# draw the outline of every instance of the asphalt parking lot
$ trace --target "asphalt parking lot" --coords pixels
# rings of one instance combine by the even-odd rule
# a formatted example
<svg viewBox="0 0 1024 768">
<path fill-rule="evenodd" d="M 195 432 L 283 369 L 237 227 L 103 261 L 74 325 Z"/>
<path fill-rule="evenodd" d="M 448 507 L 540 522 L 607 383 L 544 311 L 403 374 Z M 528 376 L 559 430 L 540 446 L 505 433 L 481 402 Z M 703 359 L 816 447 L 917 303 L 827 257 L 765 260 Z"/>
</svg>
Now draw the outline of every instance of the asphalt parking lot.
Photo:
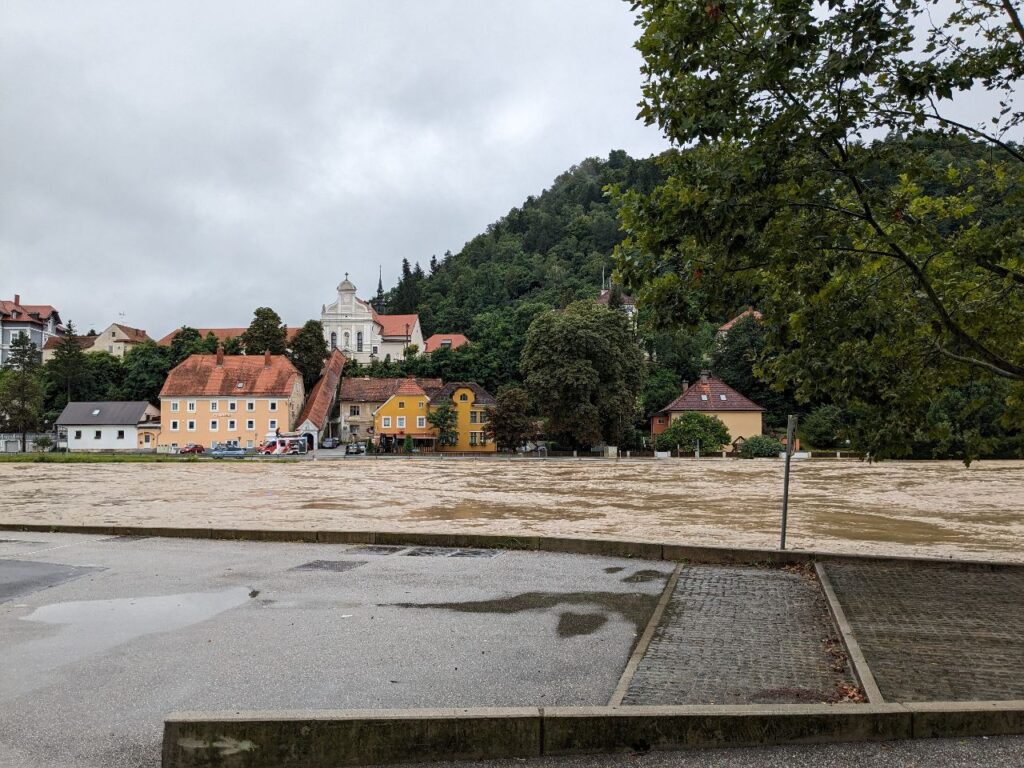
<svg viewBox="0 0 1024 768">
<path fill-rule="evenodd" d="M 664 578 L 631 579 L 636 571 L 669 575 L 672 564 L 539 553 L 129 538 L 7 532 L 0 534 L 0 760 L 0 765 L 21 768 L 158 766 L 163 715 L 181 709 L 390 708 L 428 706 L 604 705 L 614 690 L 638 633 L 642 631 L 664 586 Z"/>
</svg>

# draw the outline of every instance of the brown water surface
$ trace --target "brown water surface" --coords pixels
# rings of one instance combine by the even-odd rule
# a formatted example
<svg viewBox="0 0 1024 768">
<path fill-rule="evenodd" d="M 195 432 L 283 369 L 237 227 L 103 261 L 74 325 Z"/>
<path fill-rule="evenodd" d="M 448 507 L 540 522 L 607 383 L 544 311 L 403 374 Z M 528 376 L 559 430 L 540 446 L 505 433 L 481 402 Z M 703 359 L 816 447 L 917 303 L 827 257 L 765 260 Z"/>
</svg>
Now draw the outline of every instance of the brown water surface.
<svg viewBox="0 0 1024 768">
<path fill-rule="evenodd" d="M 0 522 L 206 527 L 433 531 L 580 536 L 745 547 L 777 547 L 782 485 L 782 462 L 771 460 L 572 461 L 568 460 L 377 460 L 369 458 L 294 463 L 40 464 L 0 464 Z M 968 468 L 957 462 L 862 462 L 817 460 L 793 463 L 788 546 L 801 549 L 1024 561 L 1024 461 L 977 462 Z"/>
</svg>

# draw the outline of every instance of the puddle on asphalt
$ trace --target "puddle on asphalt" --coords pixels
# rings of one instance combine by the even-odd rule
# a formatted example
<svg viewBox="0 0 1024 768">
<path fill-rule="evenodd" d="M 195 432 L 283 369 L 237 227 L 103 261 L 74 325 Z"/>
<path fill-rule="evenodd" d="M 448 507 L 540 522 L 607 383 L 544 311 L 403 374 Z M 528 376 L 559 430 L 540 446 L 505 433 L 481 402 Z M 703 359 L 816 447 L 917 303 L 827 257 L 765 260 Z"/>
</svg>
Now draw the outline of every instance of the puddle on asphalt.
<svg viewBox="0 0 1024 768">
<path fill-rule="evenodd" d="M 632 574 L 622 579 L 623 582 L 630 583 L 640 583 L 658 580 L 667 578 L 669 574 L 657 570 L 647 569 L 639 570 Z"/>
<path fill-rule="evenodd" d="M 604 568 L 604 572 L 609 574 L 613 574 L 618 573 L 624 570 L 624 568 L 619 566 L 608 567 Z"/>
<path fill-rule="evenodd" d="M 602 613 L 574 614 L 570 612 L 562 612 L 557 633 L 562 637 L 592 633 L 605 623 L 611 614 L 617 614 L 623 619 L 632 623 L 639 634 L 647 622 L 659 596 L 644 593 L 586 592 L 565 593 L 529 592 L 509 597 L 490 600 L 440 603 L 395 603 L 395 607 L 423 609 L 439 609 L 467 613 L 513 614 L 533 610 L 548 610 L 562 606 L 584 606 L 598 608 Z M 601 623 L 595 623 L 599 617 Z M 566 619 L 567 615 L 575 618 Z"/>
</svg>

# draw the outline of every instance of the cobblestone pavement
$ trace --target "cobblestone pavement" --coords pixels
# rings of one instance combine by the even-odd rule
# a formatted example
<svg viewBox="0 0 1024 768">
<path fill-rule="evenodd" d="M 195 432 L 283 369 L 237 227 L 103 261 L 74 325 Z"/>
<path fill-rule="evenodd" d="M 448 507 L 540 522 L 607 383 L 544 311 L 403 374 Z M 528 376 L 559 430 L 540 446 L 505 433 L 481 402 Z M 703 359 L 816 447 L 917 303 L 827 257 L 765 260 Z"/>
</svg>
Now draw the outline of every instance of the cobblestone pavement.
<svg viewBox="0 0 1024 768">
<path fill-rule="evenodd" d="M 804 572 L 747 567 L 691 566 L 683 569 L 666 611 L 622 703 L 658 705 L 685 704 L 794 703 L 836 700 L 841 685 L 853 679 L 843 656 L 835 656 L 828 651 L 840 647 L 818 584 Z"/>
<path fill-rule="evenodd" d="M 825 568 L 883 696 L 887 701 L 996 700 L 1024 699 L 1024 570 L 994 571 L 982 568 L 939 564 L 829 563 Z"/>
</svg>

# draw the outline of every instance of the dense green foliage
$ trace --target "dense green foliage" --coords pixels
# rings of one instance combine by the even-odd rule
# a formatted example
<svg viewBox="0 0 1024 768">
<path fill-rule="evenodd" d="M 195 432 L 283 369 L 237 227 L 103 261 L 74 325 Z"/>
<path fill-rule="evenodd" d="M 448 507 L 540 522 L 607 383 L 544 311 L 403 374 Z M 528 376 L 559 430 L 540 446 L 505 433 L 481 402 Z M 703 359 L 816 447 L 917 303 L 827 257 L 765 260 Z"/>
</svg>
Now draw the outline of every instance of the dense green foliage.
<svg viewBox="0 0 1024 768">
<path fill-rule="evenodd" d="M 755 435 L 744 442 L 740 448 L 740 456 L 744 459 L 777 457 L 784 449 L 782 442 L 775 438 L 768 435 Z"/>
<path fill-rule="evenodd" d="M 509 386 L 499 391 L 495 399 L 495 404 L 490 410 L 489 419 L 485 428 L 488 435 L 496 444 L 499 451 L 513 451 L 524 445 L 529 439 L 535 436 L 536 428 L 536 421 L 531 415 L 532 410 L 527 392 L 521 387 Z"/>
<path fill-rule="evenodd" d="M 527 391 L 538 413 L 547 418 L 547 434 L 562 443 L 588 448 L 602 441 L 614 446 L 618 444 L 637 417 L 637 406 L 643 375 L 643 361 L 641 351 L 634 341 L 628 320 L 621 311 L 607 308 L 592 301 L 579 301 L 562 310 L 552 310 L 537 317 L 528 330 L 521 361 Z"/>
<path fill-rule="evenodd" d="M 288 357 L 302 375 L 307 395 L 319 379 L 326 359 L 329 353 L 328 347 L 324 334 L 322 323 L 316 320 L 308 320 L 295 335 L 291 341 Z"/>
<path fill-rule="evenodd" d="M 268 351 L 273 355 L 284 355 L 287 347 L 287 329 L 280 317 L 271 307 L 259 307 L 254 312 L 254 317 L 246 331 L 242 335 L 240 341 L 246 353 L 251 355 L 262 354 Z"/>
<path fill-rule="evenodd" d="M 1024 70 L 1024 33 L 1013 3 L 961 2 L 949 13 L 924 0 L 834 0 L 827 3 L 781 3 L 764 0 L 680 3 L 640 0 L 645 82 L 641 115 L 681 148 L 664 157 L 665 182 L 650 194 L 625 190 L 618 195 L 629 236 L 619 247 L 618 266 L 626 286 L 664 322 L 696 326 L 708 317 L 724 318 L 744 304 L 754 304 L 765 312 L 766 344 L 754 367 L 757 376 L 806 405 L 834 402 L 857 421 L 851 431 L 860 447 L 878 457 L 917 454 L 921 441 L 941 445 L 943 419 L 924 418 L 949 389 L 975 383 L 994 393 L 997 378 L 1009 382 L 995 418 L 1008 430 L 1024 424 L 1024 216 L 1024 152 L 1001 136 L 1024 125 L 1024 115 L 1015 104 Z M 984 128 L 958 123 L 942 111 L 948 100 L 975 87 L 992 91 L 1005 103 Z M 986 442 L 979 432 L 961 424 L 950 431 L 968 455 Z M 952 408 L 944 416 L 967 419 L 962 409 Z"/>
<path fill-rule="evenodd" d="M 437 430 L 439 446 L 450 446 L 458 443 L 457 412 L 452 402 L 443 402 L 430 410 L 426 418 L 432 427 Z"/>
<path fill-rule="evenodd" d="M 684 452 L 699 450 L 703 453 L 718 452 L 731 443 L 731 437 L 724 423 L 715 417 L 693 412 L 684 412 L 674 419 L 671 423 L 656 439 L 656 448 L 661 451 L 675 450 L 677 447 Z"/>
<path fill-rule="evenodd" d="M 38 374 L 41 357 L 40 351 L 27 335 L 22 333 L 15 336 L 9 347 L 8 358 L 4 367 L 0 372 L 0 415 L 6 428 L 21 434 L 21 449 L 26 451 L 27 433 L 38 427 L 42 416 L 43 398 L 43 390 L 41 380 Z"/>
</svg>

